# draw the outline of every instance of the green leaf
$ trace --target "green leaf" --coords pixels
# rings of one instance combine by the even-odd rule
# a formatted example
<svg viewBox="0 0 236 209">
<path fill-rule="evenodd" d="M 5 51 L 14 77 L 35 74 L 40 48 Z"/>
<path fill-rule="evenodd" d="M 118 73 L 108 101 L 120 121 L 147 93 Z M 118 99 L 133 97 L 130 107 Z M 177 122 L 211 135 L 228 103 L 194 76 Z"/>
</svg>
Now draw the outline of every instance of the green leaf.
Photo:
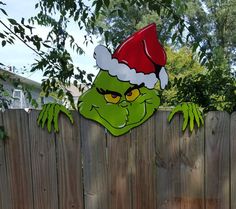
<svg viewBox="0 0 236 209">
<path fill-rule="evenodd" d="M 49 48 L 50 48 L 52 47 L 44 43 L 42 43 L 44 47 Z"/>
<path fill-rule="evenodd" d="M 178 32 L 175 32 L 172 37 L 171 40 L 173 42 L 175 42 L 176 39 L 178 34 L 176 33 Z"/>
<path fill-rule="evenodd" d="M 7 16 L 8 16 L 7 12 L 3 9 L 1 7 L 0 9 L 4 15 L 5 14 Z"/>
<path fill-rule="evenodd" d="M 127 5 L 123 2 L 120 4 L 121 6 L 124 10 L 128 10 L 128 9 Z"/>
<path fill-rule="evenodd" d="M 105 42 L 108 43 L 109 37 L 109 31 L 105 31 L 104 35 L 105 39 Z"/>
<path fill-rule="evenodd" d="M 91 74 L 89 74 L 88 73 L 87 78 L 91 83 L 92 81 L 92 77 L 95 75 Z"/>
<path fill-rule="evenodd" d="M 18 25 L 17 21 L 13 19 L 9 18 L 8 17 L 8 21 L 13 25 Z"/>
<path fill-rule="evenodd" d="M 123 18 L 124 16 L 124 14 L 122 10 L 119 9 L 117 10 L 119 17 Z"/>
<path fill-rule="evenodd" d="M 6 41 L 4 39 L 2 42 L 2 46 L 3 48 L 6 44 Z"/>
<path fill-rule="evenodd" d="M 24 24 L 25 19 L 23 17 L 21 20 L 21 24 L 25 25 Z"/>
<path fill-rule="evenodd" d="M 61 89 L 60 89 L 57 96 L 59 97 L 57 98 L 61 98 L 64 94 L 64 91 Z"/>
<path fill-rule="evenodd" d="M 109 7 L 110 1 L 111 0 L 103 0 L 104 3 L 107 8 Z"/>
<path fill-rule="evenodd" d="M 5 35 L 3 33 L 0 33 L 0 38 L 3 38 L 1 39 L 5 38 Z"/>
<path fill-rule="evenodd" d="M 34 44 L 39 52 L 40 49 L 40 42 L 39 41 L 36 41 L 32 44 Z"/>
<path fill-rule="evenodd" d="M 103 28 L 102 27 L 98 27 L 98 30 L 101 35 L 103 32 Z"/>
<path fill-rule="evenodd" d="M 198 49 L 199 43 L 194 43 L 192 49 L 193 52 L 196 52 L 197 47 Z"/>
<path fill-rule="evenodd" d="M 189 32 L 193 34 L 195 33 L 195 27 L 191 25 L 188 27 Z"/>
<path fill-rule="evenodd" d="M 102 0 L 97 0 L 96 2 L 95 13 L 97 16 L 103 4 L 103 1 Z"/>
</svg>

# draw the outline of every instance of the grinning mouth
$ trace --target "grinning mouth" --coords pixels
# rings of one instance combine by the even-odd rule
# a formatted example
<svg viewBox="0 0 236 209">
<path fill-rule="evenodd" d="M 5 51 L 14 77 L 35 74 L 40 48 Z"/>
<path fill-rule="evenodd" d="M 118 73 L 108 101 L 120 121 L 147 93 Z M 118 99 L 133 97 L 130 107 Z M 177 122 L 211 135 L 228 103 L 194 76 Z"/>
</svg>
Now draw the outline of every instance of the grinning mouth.
<svg viewBox="0 0 236 209">
<path fill-rule="evenodd" d="M 145 100 L 139 104 L 143 104 L 144 102 L 144 106 L 145 112 L 143 116 L 140 120 L 136 122 L 130 123 L 127 122 L 126 125 L 128 126 L 137 124 L 141 122 L 145 117 L 147 113 L 146 108 L 147 102 L 148 104 L 147 100 Z"/>
<path fill-rule="evenodd" d="M 113 126 L 113 125 L 100 114 L 98 110 L 100 108 L 96 106 L 94 106 L 92 104 L 91 111 L 94 109 L 100 117 L 101 118 L 105 121 L 112 127 L 116 129 L 120 129 L 126 126 L 126 123 L 118 127 Z"/>
<path fill-rule="evenodd" d="M 100 118 L 101 118 L 109 124 L 112 128 L 117 129 L 121 129 L 125 127 L 137 124 L 141 122 L 145 117 L 147 113 L 146 109 L 146 105 L 151 103 L 147 100 L 144 100 L 144 101 L 139 104 L 143 104 L 144 102 L 144 106 L 145 112 L 142 118 L 140 118 L 137 122 L 129 123 L 128 124 L 129 119 L 127 118 L 126 117 L 125 123 L 120 126 L 117 126 L 119 127 L 113 125 L 100 114 L 98 108 L 99 110 L 99 107 L 94 105 L 93 104 L 90 110 L 91 112 L 94 109 L 96 111 Z M 129 113 L 129 112 L 127 108 L 124 108 L 128 111 L 128 115 Z"/>
</svg>

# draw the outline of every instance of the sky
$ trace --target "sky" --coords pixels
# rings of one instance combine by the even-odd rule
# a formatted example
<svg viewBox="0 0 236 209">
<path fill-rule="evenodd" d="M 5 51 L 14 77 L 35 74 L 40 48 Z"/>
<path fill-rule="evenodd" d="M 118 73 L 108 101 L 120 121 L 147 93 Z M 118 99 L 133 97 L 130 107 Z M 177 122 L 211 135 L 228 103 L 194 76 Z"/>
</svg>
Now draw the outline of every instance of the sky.
<svg viewBox="0 0 236 209">
<path fill-rule="evenodd" d="M 37 55 L 33 51 L 27 47 L 20 41 L 16 41 L 14 45 L 7 45 L 3 48 L 0 44 L 0 62 L 8 66 L 14 66 L 19 72 L 25 68 L 29 70 L 32 64 L 37 59 Z M 80 67 L 80 69 L 85 70 L 89 73 L 97 74 L 98 72 L 95 67 L 95 61 L 93 57 L 94 48 L 97 44 L 96 37 L 93 37 L 94 44 L 90 44 L 86 47 L 80 39 L 83 38 L 86 33 L 84 31 L 80 31 L 79 28 L 74 25 L 69 25 L 68 32 L 73 35 L 78 44 L 82 47 L 85 52 L 85 55 L 79 55 L 70 50 L 72 57 L 74 65 Z M 38 1 L 36 0 L 1 0 L 8 5 L 4 6 L 4 8 L 8 15 L 10 17 L 20 21 L 23 16 L 26 20 L 30 17 L 36 14 L 35 5 Z M 21 75 L 33 80 L 40 82 L 42 78 L 42 72 L 37 71 L 33 73 L 25 73 Z M 47 33 L 44 32 L 49 30 L 49 29 L 37 26 L 35 26 L 34 33 L 38 34 L 41 37 L 45 38 Z M 0 18 L 4 23 L 8 25 L 8 22 L 5 17 L 1 12 L 0 14 Z M 0 31 L 4 29 L 2 25 L 0 25 Z"/>
</svg>

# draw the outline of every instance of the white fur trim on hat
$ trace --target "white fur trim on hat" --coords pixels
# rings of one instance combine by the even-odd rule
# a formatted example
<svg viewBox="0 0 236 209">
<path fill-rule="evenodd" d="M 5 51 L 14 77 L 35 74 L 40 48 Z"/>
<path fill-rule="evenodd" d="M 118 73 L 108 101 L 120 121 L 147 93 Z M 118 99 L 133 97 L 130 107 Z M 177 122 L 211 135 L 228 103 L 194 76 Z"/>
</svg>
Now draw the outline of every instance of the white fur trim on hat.
<svg viewBox="0 0 236 209">
<path fill-rule="evenodd" d="M 163 89 L 167 86 L 168 82 L 168 75 L 164 67 L 162 67 L 159 73 L 160 85 L 161 83 L 161 89 Z"/>
<path fill-rule="evenodd" d="M 108 71 L 108 73 L 112 76 L 117 76 L 118 79 L 122 81 L 128 81 L 132 84 L 136 84 L 139 85 L 143 83 L 147 88 L 152 89 L 153 89 L 158 80 L 155 73 L 145 74 L 140 72 L 136 72 L 136 70 L 134 69 L 130 69 L 129 66 L 123 63 L 119 63 L 117 59 L 113 58 L 112 58 L 111 54 L 106 47 L 102 45 L 99 45 L 95 48 L 94 53 L 94 57 L 96 61 L 97 66 L 103 70 Z M 168 81 L 168 76 L 163 66 L 159 75 L 161 83 L 161 88 L 165 87 Z M 163 78 L 163 83 L 162 81 Z"/>
</svg>

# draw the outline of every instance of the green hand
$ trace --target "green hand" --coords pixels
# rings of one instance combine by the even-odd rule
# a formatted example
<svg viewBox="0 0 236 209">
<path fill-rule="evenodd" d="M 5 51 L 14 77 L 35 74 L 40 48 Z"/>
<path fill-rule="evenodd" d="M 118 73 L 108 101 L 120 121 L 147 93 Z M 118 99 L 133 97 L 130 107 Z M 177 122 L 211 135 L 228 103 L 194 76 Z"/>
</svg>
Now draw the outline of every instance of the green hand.
<svg viewBox="0 0 236 209">
<path fill-rule="evenodd" d="M 204 119 L 203 121 L 202 113 L 200 110 L 199 106 L 198 106 L 194 103 L 188 102 L 177 105 L 174 109 L 173 109 L 168 117 L 168 121 L 170 122 L 173 118 L 174 115 L 178 112 L 182 112 L 184 120 L 182 128 L 183 132 L 187 127 L 189 123 L 190 129 L 191 133 L 192 132 L 194 128 L 194 122 L 196 121 L 197 126 L 198 128 L 202 125 L 204 124 Z"/>
<path fill-rule="evenodd" d="M 59 132 L 58 121 L 58 119 L 60 112 L 64 113 L 70 120 L 73 125 L 73 119 L 70 111 L 68 110 L 62 105 L 55 103 L 49 103 L 44 105 L 43 106 L 43 107 L 39 114 L 37 121 L 38 125 L 44 128 L 45 124 L 47 124 L 48 133 L 49 132 L 51 132 L 52 128 L 52 123 L 54 126 L 54 130 L 55 132 Z"/>
</svg>

